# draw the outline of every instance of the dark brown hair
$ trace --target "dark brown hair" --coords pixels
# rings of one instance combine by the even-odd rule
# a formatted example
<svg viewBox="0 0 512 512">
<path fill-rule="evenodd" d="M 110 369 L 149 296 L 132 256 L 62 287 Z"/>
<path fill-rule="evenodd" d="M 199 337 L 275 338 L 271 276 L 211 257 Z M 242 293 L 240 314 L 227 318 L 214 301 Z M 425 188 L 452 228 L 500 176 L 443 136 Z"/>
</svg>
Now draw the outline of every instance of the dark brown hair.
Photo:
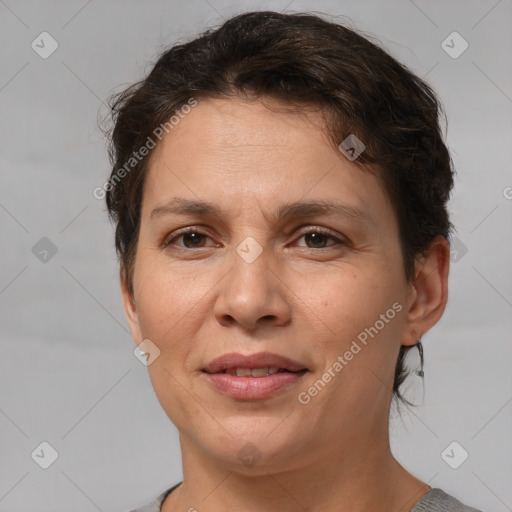
<svg viewBox="0 0 512 512">
<path fill-rule="evenodd" d="M 424 253 L 436 236 L 449 237 L 451 230 L 447 206 L 453 183 L 452 162 L 438 123 L 442 107 L 434 92 L 425 82 L 393 58 L 375 42 L 347 27 L 311 13 L 282 14 L 265 10 L 236 15 L 217 28 L 208 30 L 191 41 L 175 45 L 163 52 L 146 78 L 111 98 L 111 121 L 109 154 L 112 165 L 112 175 L 103 188 L 110 217 L 116 224 L 115 243 L 122 271 L 133 295 L 132 281 L 138 237 L 144 181 L 149 155 L 140 158 L 140 149 L 154 138 L 155 130 L 193 99 L 242 97 L 249 100 L 274 99 L 291 108 L 319 107 L 324 116 L 327 135 L 335 148 L 351 133 L 365 144 L 364 152 L 353 162 L 364 170 L 376 169 L 397 214 L 405 277 L 410 281 L 415 277 L 415 258 Z M 401 346 L 396 367 L 393 395 L 408 403 L 398 389 L 407 375 L 404 366 L 405 353 L 410 347 Z"/>
</svg>

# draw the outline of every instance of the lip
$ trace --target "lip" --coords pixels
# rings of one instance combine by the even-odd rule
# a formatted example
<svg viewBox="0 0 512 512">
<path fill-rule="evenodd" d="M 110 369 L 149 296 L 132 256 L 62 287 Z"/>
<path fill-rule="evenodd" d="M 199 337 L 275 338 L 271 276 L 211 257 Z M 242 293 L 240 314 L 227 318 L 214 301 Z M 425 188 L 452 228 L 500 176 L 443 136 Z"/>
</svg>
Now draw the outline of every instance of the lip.
<svg viewBox="0 0 512 512">
<path fill-rule="evenodd" d="M 267 398 L 280 390 L 288 390 L 296 385 L 308 370 L 304 365 L 289 358 L 268 352 L 263 352 L 247 356 L 237 353 L 224 354 L 210 362 L 203 370 L 208 381 L 216 390 L 229 397 L 240 400 L 257 400 Z M 223 372 L 227 369 L 238 368 L 250 368 L 277 367 L 288 371 L 261 377 L 239 377 Z"/>
<path fill-rule="evenodd" d="M 292 372 L 297 372 L 308 369 L 304 365 L 287 357 L 269 352 L 262 352 L 250 355 L 245 355 L 238 353 L 228 353 L 214 359 L 203 369 L 206 373 L 215 374 L 222 372 L 227 369 L 236 368 L 248 368 L 250 369 L 268 367 L 276 367 L 288 370 Z"/>
</svg>

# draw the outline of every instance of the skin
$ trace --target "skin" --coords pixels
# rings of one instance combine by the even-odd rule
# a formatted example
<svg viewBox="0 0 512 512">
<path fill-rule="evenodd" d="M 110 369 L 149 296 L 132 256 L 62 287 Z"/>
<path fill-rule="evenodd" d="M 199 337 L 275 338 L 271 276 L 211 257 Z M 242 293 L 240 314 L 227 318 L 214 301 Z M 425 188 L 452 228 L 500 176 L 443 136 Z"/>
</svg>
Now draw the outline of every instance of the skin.
<svg viewBox="0 0 512 512">
<path fill-rule="evenodd" d="M 147 370 L 161 406 L 180 432 L 184 483 L 164 500 L 162 512 L 181 510 L 216 511 L 346 511 L 409 510 L 431 488 L 404 469 L 392 456 L 387 432 L 394 372 L 400 345 L 412 345 L 441 318 L 447 299 L 449 248 L 445 238 L 436 238 L 425 256 L 417 259 L 415 281 L 406 282 L 396 216 L 378 176 L 357 167 L 327 141 L 319 111 L 273 112 L 259 100 L 202 100 L 153 150 L 144 189 L 140 231 L 133 277 L 134 293 L 132 297 L 121 270 L 121 287 L 124 308 L 135 343 L 149 338 L 161 352 Z M 250 354 L 268 350 L 297 360 L 309 369 L 296 386 L 281 390 L 265 400 L 245 401 L 225 397 L 212 387 L 201 370 L 210 360 L 229 351 Z M 309 389 L 365 329 L 371 326 L 397 302 L 403 307 L 306 406 L 297 401 L 299 393 Z M 362 211 L 365 221 L 351 215 L 331 214 L 274 221 L 273 214 L 285 202 L 329 199 Z M 175 197 L 215 202 L 223 212 L 218 215 L 187 214 L 150 217 L 151 211 Z M 249 264 L 235 250 L 248 237 L 254 238 L 263 251 Z M 250 442 L 262 457 L 254 466 L 244 465 L 236 454 Z M 205 236 L 180 236 L 178 230 L 189 226 Z M 325 228 L 329 235 L 303 235 Z"/>
</svg>

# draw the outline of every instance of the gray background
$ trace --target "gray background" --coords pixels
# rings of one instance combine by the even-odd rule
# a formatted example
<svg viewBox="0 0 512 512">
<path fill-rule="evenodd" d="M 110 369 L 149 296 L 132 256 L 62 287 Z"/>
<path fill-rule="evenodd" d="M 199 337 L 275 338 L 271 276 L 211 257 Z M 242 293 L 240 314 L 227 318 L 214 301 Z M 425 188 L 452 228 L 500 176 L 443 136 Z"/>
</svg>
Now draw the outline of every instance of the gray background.
<svg viewBox="0 0 512 512">
<path fill-rule="evenodd" d="M 92 189 L 102 185 L 110 174 L 103 137 L 97 127 L 98 112 L 107 113 L 103 103 L 110 94 L 147 74 L 159 51 L 180 38 L 187 38 L 237 12 L 264 9 L 296 11 L 313 10 L 349 17 L 353 26 L 376 35 L 390 52 L 430 82 L 444 102 L 448 119 L 447 139 L 458 173 L 451 209 L 461 249 L 452 258 L 449 305 L 441 322 L 424 337 L 426 385 L 423 405 L 390 420 L 392 449 L 399 461 L 416 476 L 485 511 L 512 511 L 512 424 L 511 329 L 512 287 L 511 198 L 512 66 L 510 62 L 512 1 L 315 1 L 231 2 L 222 0 L 158 1 L 28 1 L 0 0 L 0 180 L 0 337 L 0 511 L 122 511 L 143 504 L 182 478 L 177 432 L 156 400 L 145 367 L 133 356 L 134 345 L 125 320 L 120 297 L 112 231 L 103 202 L 93 198 Z M 42 31 L 50 33 L 60 46 L 51 56 L 43 60 L 30 46 Z M 440 455 L 452 441 L 457 441 L 470 455 L 458 469 L 452 469 Z M 459 58 L 449 57 L 440 43 L 455 30 L 470 44 Z M 45 440 L 59 453 L 57 460 L 44 471 L 30 455 Z M 31 250 L 43 236 L 51 240 L 58 252 L 43 263 Z M 415 380 L 410 377 L 410 397 L 415 391 Z"/>
</svg>

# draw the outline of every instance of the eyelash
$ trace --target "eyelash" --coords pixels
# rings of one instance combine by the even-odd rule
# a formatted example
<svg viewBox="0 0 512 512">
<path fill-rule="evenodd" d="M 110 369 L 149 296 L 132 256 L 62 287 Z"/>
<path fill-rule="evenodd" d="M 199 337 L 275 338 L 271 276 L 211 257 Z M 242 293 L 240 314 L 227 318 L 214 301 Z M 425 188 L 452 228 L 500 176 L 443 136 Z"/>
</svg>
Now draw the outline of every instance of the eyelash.
<svg viewBox="0 0 512 512">
<path fill-rule="evenodd" d="M 323 228 L 317 227 L 319 228 L 308 228 L 307 230 L 303 230 L 299 233 L 301 238 L 305 235 L 313 233 L 321 234 L 337 242 L 342 245 L 349 245 L 347 241 L 342 240 L 334 235 L 329 231 Z M 173 236 L 172 238 L 168 239 L 162 244 L 163 248 L 166 248 L 171 245 L 174 241 L 187 234 L 193 233 L 205 236 L 212 238 L 207 234 L 194 227 L 184 228 L 184 229 Z M 189 248 L 188 247 L 176 246 L 180 249 L 190 250 L 207 249 L 207 247 Z M 333 244 L 333 245 L 320 248 L 303 247 L 312 250 L 319 250 L 331 248 L 337 244 Z"/>
</svg>

